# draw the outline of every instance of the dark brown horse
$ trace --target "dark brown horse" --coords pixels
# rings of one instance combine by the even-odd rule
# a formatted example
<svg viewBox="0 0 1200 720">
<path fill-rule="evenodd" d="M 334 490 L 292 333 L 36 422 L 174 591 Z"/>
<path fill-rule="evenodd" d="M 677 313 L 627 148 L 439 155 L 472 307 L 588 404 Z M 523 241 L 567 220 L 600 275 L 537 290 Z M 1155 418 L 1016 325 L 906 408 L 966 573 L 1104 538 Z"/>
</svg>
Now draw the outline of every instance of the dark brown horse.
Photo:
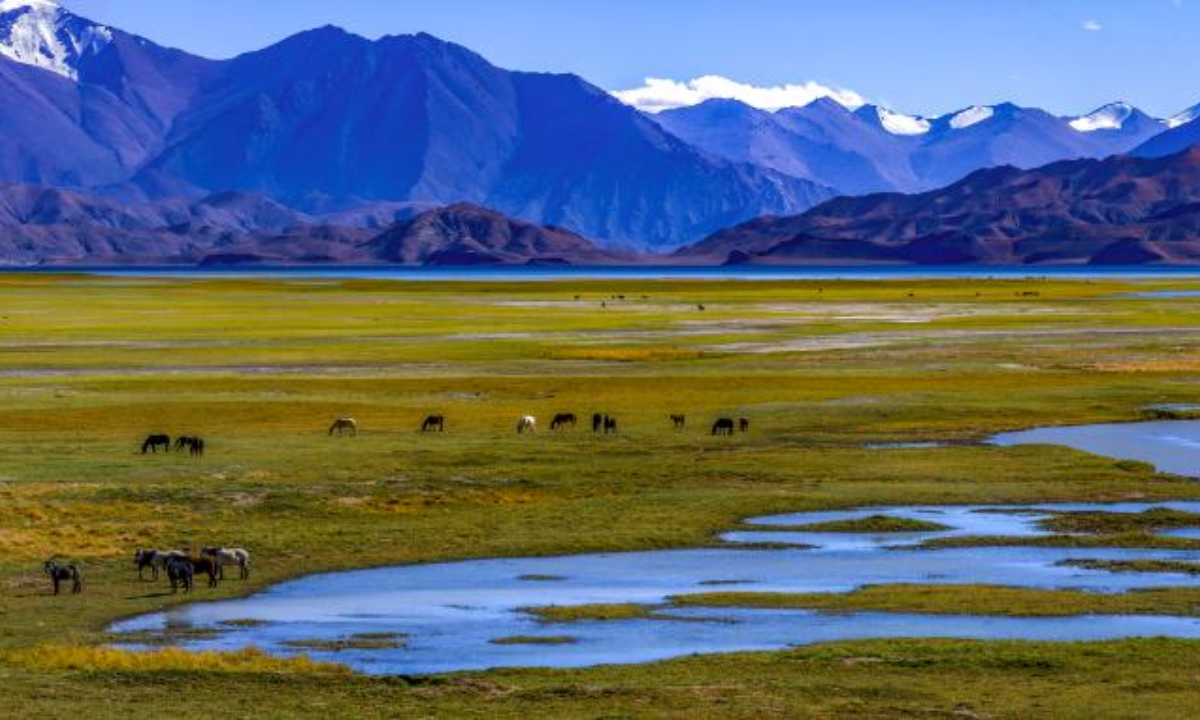
<svg viewBox="0 0 1200 720">
<path fill-rule="evenodd" d="M 220 568 L 217 560 L 213 557 L 205 555 L 198 557 L 188 557 L 187 561 L 190 565 L 194 574 L 206 574 L 208 577 L 208 587 L 212 588 L 217 586 L 220 573 Z"/>
<path fill-rule="evenodd" d="M 738 423 L 738 427 L 740 432 L 745 433 L 749 431 L 750 427 L 750 420 L 744 417 L 739 419 Z"/>
<path fill-rule="evenodd" d="M 604 416 L 599 413 L 594 413 L 592 416 L 592 431 L 596 433 L 600 432 L 603 428 Z"/>
<path fill-rule="evenodd" d="M 723 435 L 732 436 L 734 433 L 734 421 L 729 418 L 720 418 L 712 425 L 711 436 Z"/>
<path fill-rule="evenodd" d="M 613 433 L 617 433 L 617 423 L 616 418 L 605 415 L 603 425 L 605 434 Z"/>
<path fill-rule="evenodd" d="M 421 432 L 429 432 L 433 431 L 442 432 L 444 431 L 444 416 L 439 414 L 435 415 L 428 415 L 422 423 Z"/>
<path fill-rule="evenodd" d="M 158 447 L 162 447 L 165 452 L 169 452 L 171 448 L 171 440 L 169 436 L 165 434 L 150 434 L 141 446 L 141 453 L 145 455 L 148 450 L 156 454 Z"/>
<path fill-rule="evenodd" d="M 576 415 L 572 413 L 559 413 L 554 416 L 550 426 L 551 430 L 556 430 L 562 427 L 569 426 L 573 429 L 576 425 L 577 421 Z"/>
<path fill-rule="evenodd" d="M 674 429 L 681 430 L 685 428 L 686 420 L 685 415 L 681 414 L 673 414 L 669 416 L 672 421 Z"/>
</svg>

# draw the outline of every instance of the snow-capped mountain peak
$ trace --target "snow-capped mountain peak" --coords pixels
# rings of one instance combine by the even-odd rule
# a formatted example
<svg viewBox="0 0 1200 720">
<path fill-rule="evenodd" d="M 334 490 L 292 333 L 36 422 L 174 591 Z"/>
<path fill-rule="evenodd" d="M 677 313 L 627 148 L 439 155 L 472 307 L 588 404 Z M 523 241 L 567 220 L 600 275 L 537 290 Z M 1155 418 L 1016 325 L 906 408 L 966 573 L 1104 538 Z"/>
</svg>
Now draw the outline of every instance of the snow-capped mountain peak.
<svg viewBox="0 0 1200 720">
<path fill-rule="evenodd" d="M 72 14 L 51 0 L 0 0 L 0 55 L 16 62 L 41 68 L 71 79 L 78 79 L 80 60 L 87 55 L 99 53 L 112 41 L 112 29 L 98 25 Z"/>
<path fill-rule="evenodd" d="M 930 129 L 930 121 L 920 117 L 901 114 L 878 106 L 876 110 L 880 123 L 886 131 L 894 135 L 921 135 L 927 133 Z"/>
<path fill-rule="evenodd" d="M 1134 114 L 1135 110 L 1130 104 L 1123 102 L 1114 102 L 1103 106 L 1088 114 L 1072 119 L 1069 123 L 1072 128 L 1079 132 L 1092 132 L 1100 130 L 1119 130 L 1123 128 L 1127 120 Z"/>
<path fill-rule="evenodd" d="M 1170 118 L 1165 121 L 1165 125 L 1169 128 L 1175 128 L 1193 121 L 1200 117 L 1200 105 L 1195 105 Z"/>
</svg>

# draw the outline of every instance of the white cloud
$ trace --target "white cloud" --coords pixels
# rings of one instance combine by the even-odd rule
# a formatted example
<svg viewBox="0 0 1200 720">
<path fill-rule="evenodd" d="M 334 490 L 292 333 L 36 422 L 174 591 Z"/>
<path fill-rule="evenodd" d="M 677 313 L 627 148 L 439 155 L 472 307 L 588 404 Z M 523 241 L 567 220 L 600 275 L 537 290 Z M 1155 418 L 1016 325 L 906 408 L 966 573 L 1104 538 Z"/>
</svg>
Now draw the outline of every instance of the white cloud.
<svg viewBox="0 0 1200 720">
<path fill-rule="evenodd" d="M 1086 31 L 1098 32 L 1102 30 L 1103 26 L 1096 20 L 1090 19 L 1084 21 L 1081 27 Z"/>
<path fill-rule="evenodd" d="M 735 99 L 761 109 L 773 111 L 788 107 L 801 107 L 819 98 L 830 98 L 849 108 L 856 108 L 866 103 L 855 91 L 828 87 L 812 81 L 799 84 L 764 87 L 741 83 L 721 76 L 709 75 L 686 81 L 647 77 L 642 87 L 612 93 L 618 100 L 647 112 L 654 113 L 676 108 L 696 105 L 711 99 Z"/>
</svg>

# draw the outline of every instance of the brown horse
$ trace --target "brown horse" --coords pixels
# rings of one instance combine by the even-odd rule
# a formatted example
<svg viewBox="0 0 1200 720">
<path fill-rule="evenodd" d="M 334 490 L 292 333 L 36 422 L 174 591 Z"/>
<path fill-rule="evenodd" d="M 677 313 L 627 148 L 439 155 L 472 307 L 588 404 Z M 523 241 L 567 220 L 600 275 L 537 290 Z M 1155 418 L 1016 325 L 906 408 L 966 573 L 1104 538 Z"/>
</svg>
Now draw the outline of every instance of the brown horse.
<svg viewBox="0 0 1200 720">
<path fill-rule="evenodd" d="M 550 429 L 555 431 L 561 427 L 569 426 L 572 428 L 576 427 L 577 419 L 575 414 L 571 413 L 560 413 L 555 415 L 551 422 Z"/>
<path fill-rule="evenodd" d="M 750 420 L 744 417 L 739 419 L 738 423 L 738 427 L 740 432 L 745 433 L 749 431 L 750 427 Z"/>
<path fill-rule="evenodd" d="M 348 432 L 352 436 L 357 436 L 357 423 L 353 418 L 347 417 L 337 418 L 330 427 L 328 433 L 329 437 L 336 433 L 339 437 Z"/>
<path fill-rule="evenodd" d="M 685 415 L 681 414 L 673 414 L 669 416 L 672 421 L 674 429 L 681 430 L 685 428 L 686 420 Z"/>
<path fill-rule="evenodd" d="M 439 414 L 435 415 L 428 415 L 425 419 L 422 424 L 421 432 L 430 432 L 435 430 L 438 432 L 444 432 L 444 416 Z"/>
</svg>

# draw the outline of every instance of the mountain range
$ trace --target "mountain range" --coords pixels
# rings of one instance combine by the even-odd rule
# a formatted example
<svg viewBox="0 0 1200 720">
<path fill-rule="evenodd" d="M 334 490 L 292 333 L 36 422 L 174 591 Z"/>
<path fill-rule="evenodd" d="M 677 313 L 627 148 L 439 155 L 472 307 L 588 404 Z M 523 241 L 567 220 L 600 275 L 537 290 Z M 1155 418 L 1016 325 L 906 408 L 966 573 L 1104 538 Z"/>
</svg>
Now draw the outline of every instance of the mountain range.
<svg viewBox="0 0 1200 720">
<path fill-rule="evenodd" d="M 1087 263 L 1097 264 L 1188 263 L 1200 262 L 1200 147 L 1193 147 L 1178 154 L 1155 158 L 1115 156 L 1100 160 L 1063 161 L 1032 170 L 1005 167 L 981 170 L 946 188 L 919 194 L 886 193 L 834 199 L 798 216 L 760 218 L 720 232 L 675 254 L 677 259 L 690 262 L 786 264 L 822 262 L 851 263 L 871 262 L 934 264 L 965 263 L 1002 264 Z"/>
<path fill-rule="evenodd" d="M 209 60 L 79 17 L 49 0 L 0 0 L 0 192 L 0 261 L 8 264 L 119 261 L 331 261 L 446 262 L 615 261 L 670 252 L 757 217 L 798 217 L 820 203 L 877 202 L 872 193 L 929 193 L 993 167 L 1028 169 L 1065 160 L 1080 162 L 1125 153 L 1148 160 L 1178 154 L 1200 139 L 1200 105 L 1169 120 L 1156 120 L 1126 103 L 1113 103 L 1081 117 L 1063 117 L 1011 104 L 974 106 L 938 117 L 907 116 L 873 104 L 850 109 L 828 99 L 771 113 L 725 99 L 653 115 L 638 112 L 578 76 L 505 71 L 465 48 L 424 34 L 365 39 L 331 26 L 315 29 L 228 60 Z"/>
</svg>

